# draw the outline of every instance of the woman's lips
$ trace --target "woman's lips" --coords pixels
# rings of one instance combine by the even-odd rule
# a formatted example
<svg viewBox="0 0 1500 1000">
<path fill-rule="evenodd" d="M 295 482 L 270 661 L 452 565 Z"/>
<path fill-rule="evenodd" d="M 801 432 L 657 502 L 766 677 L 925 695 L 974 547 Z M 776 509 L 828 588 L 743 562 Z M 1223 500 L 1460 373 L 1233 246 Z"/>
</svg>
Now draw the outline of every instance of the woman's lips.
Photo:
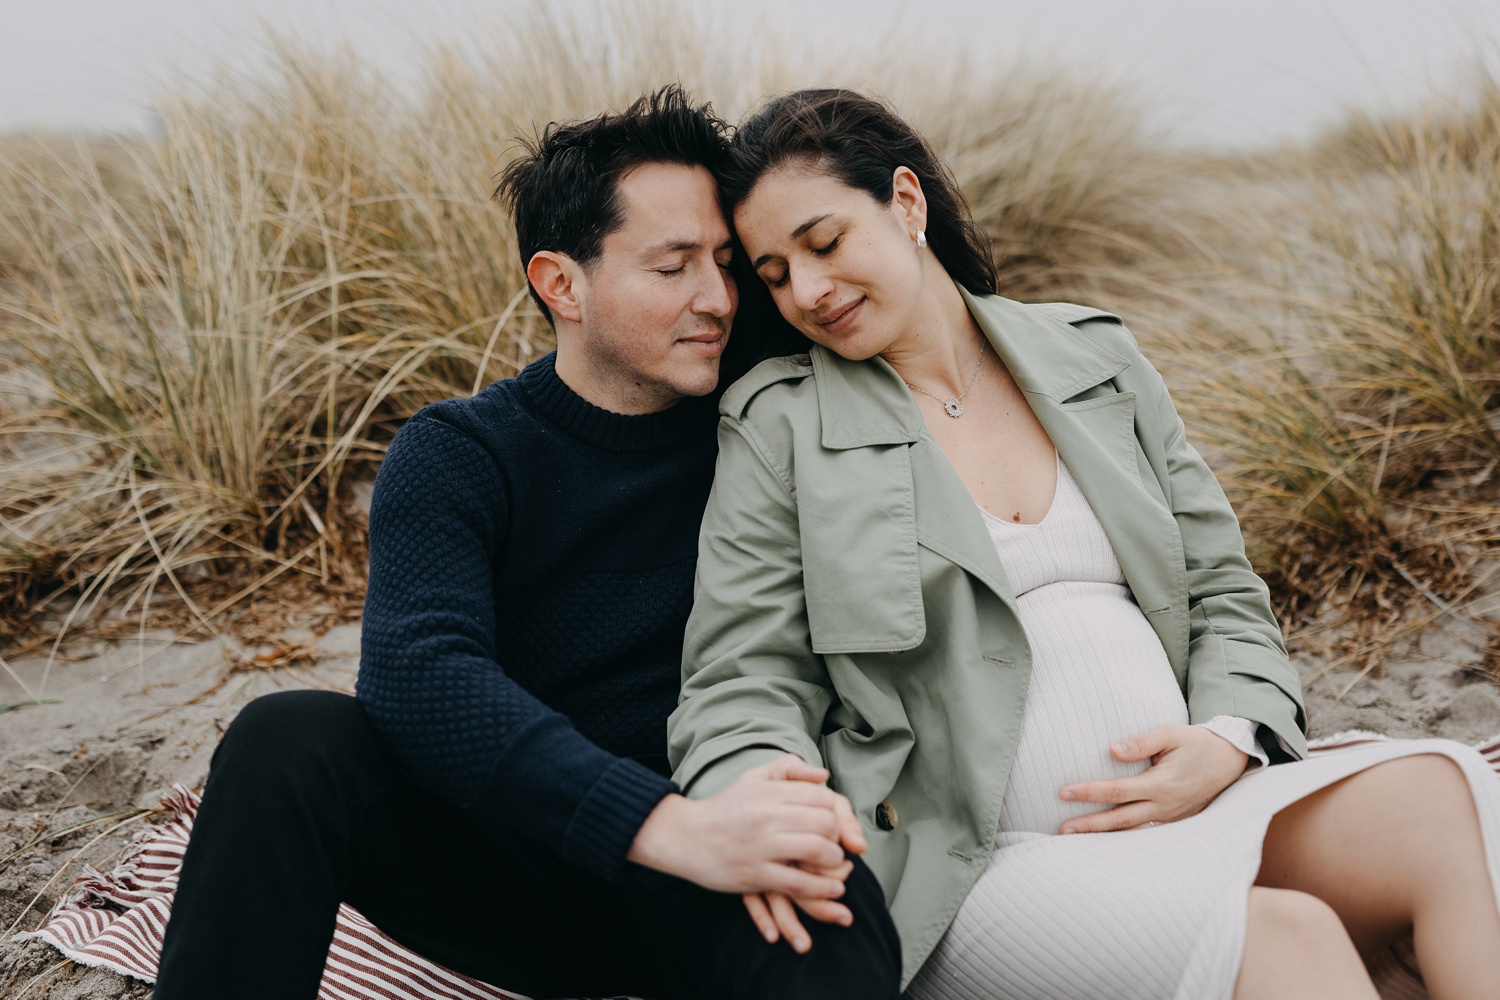
<svg viewBox="0 0 1500 1000">
<path fill-rule="evenodd" d="M 818 323 L 827 333 L 835 334 L 840 332 L 851 324 L 861 309 L 865 299 L 861 297 L 848 306 L 835 313 L 830 319 Z"/>
</svg>

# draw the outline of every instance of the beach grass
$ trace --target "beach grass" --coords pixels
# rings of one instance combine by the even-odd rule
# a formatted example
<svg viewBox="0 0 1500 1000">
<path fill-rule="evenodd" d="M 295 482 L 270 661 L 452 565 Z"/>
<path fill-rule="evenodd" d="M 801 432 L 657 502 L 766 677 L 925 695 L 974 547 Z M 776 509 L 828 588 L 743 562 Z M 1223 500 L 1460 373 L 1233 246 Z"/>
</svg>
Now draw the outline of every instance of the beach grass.
<svg viewBox="0 0 1500 1000">
<path fill-rule="evenodd" d="M 933 138 L 996 244 L 1007 295 L 1028 301 L 1081 300 L 1121 313 L 1173 386 L 1192 437 L 1208 455 L 1244 522 L 1249 547 L 1290 629 L 1351 614 L 1392 629 L 1435 601 L 1462 606 L 1500 538 L 1500 87 L 1481 73 L 1435 111 L 1352 118 L 1314 143 L 1270 156 L 1185 154 L 1154 134 L 1129 83 L 1022 64 L 984 67 L 891 40 L 832 62 L 802 39 L 757 25 L 725 56 L 721 24 L 685 5 L 537 5 L 464 43 L 423 48 L 416 87 L 398 87 L 361 56 L 267 34 L 258 71 L 181 83 L 160 101 L 161 135 L 121 141 L 12 138 L 0 142 L 0 552 L 0 652 L 163 617 L 187 633 L 234 629 L 248 602 L 358 595 L 364 582 L 364 521 L 351 500 L 401 421 L 430 400 L 473 392 L 551 349 L 550 330 L 528 301 L 508 219 L 488 195 L 518 132 L 625 103 L 646 89 L 677 80 L 732 119 L 766 93 L 813 84 L 849 84 L 889 99 Z"/>
</svg>

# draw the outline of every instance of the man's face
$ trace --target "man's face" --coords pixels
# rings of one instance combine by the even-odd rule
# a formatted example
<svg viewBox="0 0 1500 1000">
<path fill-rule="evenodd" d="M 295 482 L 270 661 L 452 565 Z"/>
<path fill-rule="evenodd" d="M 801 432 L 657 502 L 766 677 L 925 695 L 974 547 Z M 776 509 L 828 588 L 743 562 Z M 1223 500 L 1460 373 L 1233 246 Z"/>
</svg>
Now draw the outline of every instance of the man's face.
<svg viewBox="0 0 1500 1000">
<path fill-rule="evenodd" d="M 732 254 L 729 230 L 719 204 L 713 178 L 705 167 L 653 162 L 635 168 L 618 180 L 617 191 L 623 224 L 603 239 L 600 255 L 586 268 L 580 303 L 583 358 L 612 405 L 621 412 L 645 412 L 665 408 L 685 396 L 702 396 L 717 385 L 719 363 L 739 296 L 728 269 Z"/>
</svg>

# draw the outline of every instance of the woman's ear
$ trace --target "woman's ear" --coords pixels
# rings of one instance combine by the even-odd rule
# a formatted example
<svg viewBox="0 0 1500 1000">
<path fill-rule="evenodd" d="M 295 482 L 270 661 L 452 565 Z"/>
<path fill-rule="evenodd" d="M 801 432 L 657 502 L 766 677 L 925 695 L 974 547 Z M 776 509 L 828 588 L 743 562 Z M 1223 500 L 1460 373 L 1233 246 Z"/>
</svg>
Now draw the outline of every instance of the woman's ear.
<svg viewBox="0 0 1500 1000">
<path fill-rule="evenodd" d="M 526 268 L 527 279 L 554 317 L 577 323 L 582 321 L 582 299 L 586 283 L 582 268 L 569 256 L 551 251 L 540 251 L 533 255 Z"/>
<path fill-rule="evenodd" d="M 892 207 L 907 230 L 910 238 L 916 240 L 918 232 L 926 230 L 927 214 L 927 203 L 920 181 L 915 173 L 907 166 L 897 166 L 893 172 L 892 197 Z"/>
</svg>

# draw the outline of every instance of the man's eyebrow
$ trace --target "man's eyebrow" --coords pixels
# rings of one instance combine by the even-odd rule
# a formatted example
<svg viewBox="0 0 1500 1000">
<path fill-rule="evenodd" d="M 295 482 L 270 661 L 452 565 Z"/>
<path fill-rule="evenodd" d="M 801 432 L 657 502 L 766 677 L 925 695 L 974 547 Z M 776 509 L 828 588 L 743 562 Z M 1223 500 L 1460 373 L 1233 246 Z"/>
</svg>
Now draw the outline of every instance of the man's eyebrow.
<svg viewBox="0 0 1500 1000">
<path fill-rule="evenodd" d="M 829 218 L 832 213 L 825 213 L 807 220 L 791 232 L 790 238 L 794 240 L 801 237 L 821 222 Z M 758 270 L 762 265 L 771 260 L 773 255 L 765 254 L 757 258 L 752 265 L 752 268 Z"/>
<path fill-rule="evenodd" d="M 642 252 L 641 256 L 648 259 L 665 254 L 681 252 L 694 252 L 700 250 L 704 245 L 701 241 L 673 239 L 651 245 Z M 733 238 L 728 238 L 715 247 L 713 252 L 732 251 L 734 247 Z"/>
<path fill-rule="evenodd" d="M 676 239 L 669 239 L 648 247 L 642 252 L 642 256 L 649 257 L 667 253 L 696 251 L 704 245 L 699 241 Z"/>
</svg>

